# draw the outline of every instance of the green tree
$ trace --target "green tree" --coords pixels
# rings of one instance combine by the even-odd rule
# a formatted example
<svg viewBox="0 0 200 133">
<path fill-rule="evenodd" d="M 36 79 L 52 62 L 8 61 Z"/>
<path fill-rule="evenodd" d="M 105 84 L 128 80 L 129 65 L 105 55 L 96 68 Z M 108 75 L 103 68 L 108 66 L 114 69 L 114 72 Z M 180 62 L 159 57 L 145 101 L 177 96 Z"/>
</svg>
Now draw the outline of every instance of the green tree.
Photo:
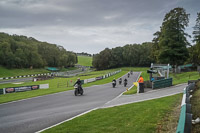
<svg viewBox="0 0 200 133">
<path fill-rule="evenodd" d="M 153 60 L 150 55 L 151 55 L 152 47 L 153 46 L 152 43 L 146 42 L 147 43 L 142 43 L 144 44 L 140 45 L 140 51 L 138 52 L 140 52 L 139 56 L 139 60 L 138 65 L 141 66 L 145 66 L 149 67 L 150 65 L 153 61 Z"/>
<path fill-rule="evenodd" d="M 195 42 L 195 46 L 194 44 L 193 48 L 191 48 L 191 52 L 190 56 L 193 63 L 199 65 L 200 65 L 200 11 L 198 14 L 197 12 L 197 17 L 195 26 L 193 27 L 194 31 L 193 32 L 194 38 L 193 42 Z"/>
<path fill-rule="evenodd" d="M 186 26 L 187 28 L 189 21 L 189 14 L 186 13 L 185 9 L 181 8 L 175 8 L 166 14 L 163 22 L 161 28 L 161 34 L 159 38 L 159 46 L 160 50 L 159 54 L 158 59 L 160 63 L 165 63 L 165 64 L 169 63 L 173 65 L 174 66 L 182 64 L 187 60 L 189 53 L 188 55 L 187 45 L 189 45 L 189 44 L 186 38 L 187 34 L 184 31 Z"/>
<path fill-rule="evenodd" d="M 159 56 L 159 49 L 160 51 L 159 44 L 159 40 L 161 33 L 162 32 L 158 31 L 152 35 L 154 35 L 154 37 L 152 41 L 152 47 L 150 56 L 154 62 L 159 62 L 158 58 Z"/>
<path fill-rule="evenodd" d="M 112 58 L 111 50 L 108 48 L 105 49 L 98 54 L 97 54 L 93 56 L 93 62 L 92 63 L 94 67 L 98 70 L 101 70 L 111 68 L 110 62 Z"/>
<path fill-rule="evenodd" d="M 123 48 L 121 47 L 115 47 L 117 48 L 113 48 L 111 51 L 111 56 L 112 54 L 111 59 L 109 64 L 110 66 L 110 68 L 119 67 L 123 66 L 123 57 L 122 59 Z"/>
</svg>

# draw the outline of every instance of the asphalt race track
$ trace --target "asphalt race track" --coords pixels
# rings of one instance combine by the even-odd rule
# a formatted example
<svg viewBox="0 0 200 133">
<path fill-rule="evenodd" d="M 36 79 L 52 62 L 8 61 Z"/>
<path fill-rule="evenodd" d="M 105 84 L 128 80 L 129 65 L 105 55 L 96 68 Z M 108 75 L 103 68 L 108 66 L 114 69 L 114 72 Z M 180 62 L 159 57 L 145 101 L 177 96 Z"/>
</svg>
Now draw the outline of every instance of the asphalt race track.
<svg viewBox="0 0 200 133">
<path fill-rule="evenodd" d="M 73 117 L 86 111 L 102 106 L 109 101 L 120 95 L 127 88 L 133 85 L 133 82 L 135 82 L 140 74 L 140 72 L 133 72 L 133 75 L 130 75 L 130 78 L 128 78 L 128 83 L 127 87 L 117 84 L 116 88 L 112 88 L 112 84 L 110 83 L 108 84 L 95 86 L 84 88 L 84 96 L 74 96 L 74 90 L 53 94 L 29 99 L 20 101 L 3 104 L 0 104 L 0 133 L 32 133 L 43 129 L 63 121 Z M 126 74 L 123 78 L 128 76 Z"/>
</svg>

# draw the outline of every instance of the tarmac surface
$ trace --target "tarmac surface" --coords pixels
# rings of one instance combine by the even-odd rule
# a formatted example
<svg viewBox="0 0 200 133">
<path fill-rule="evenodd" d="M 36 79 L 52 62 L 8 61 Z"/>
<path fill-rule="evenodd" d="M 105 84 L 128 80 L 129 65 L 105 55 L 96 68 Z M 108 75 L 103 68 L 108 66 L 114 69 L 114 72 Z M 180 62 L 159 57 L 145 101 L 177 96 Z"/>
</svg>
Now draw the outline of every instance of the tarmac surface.
<svg viewBox="0 0 200 133">
<path fill-rule="evenodd" d="M 111 107 L 118 106 L 126 104 L 134 103 L 139 102 L 150 100 L 164 97 L 173 95 L 181 93 L 183 93 L 184 88 L 187 86 L 187 83 L 183 84 L 178 85 L 165 88 L 152 90 L 153 89 L 146 89 L 145 87 L 145 93 L 141 93 L 130 95 L 123 95 L 119 97 L 114 99 L 107 103 L 102 106 L 101 108 L 106 108 Z"/>
</svg>

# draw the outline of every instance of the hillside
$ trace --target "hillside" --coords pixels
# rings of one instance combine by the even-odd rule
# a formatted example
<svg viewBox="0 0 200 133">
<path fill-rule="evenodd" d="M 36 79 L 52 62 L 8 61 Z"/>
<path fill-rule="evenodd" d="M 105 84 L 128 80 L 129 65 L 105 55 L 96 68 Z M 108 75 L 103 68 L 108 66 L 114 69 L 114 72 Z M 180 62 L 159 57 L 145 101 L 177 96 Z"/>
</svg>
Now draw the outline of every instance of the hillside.
<svg viewBox="0 0 200 133">
<path fill-rule="evenodd" d="M 92 66 L 92 57 L 88 56 L 78 56 L 78 64 L 77 62 L 78 65 L 87 66 Z"/>
</svg>

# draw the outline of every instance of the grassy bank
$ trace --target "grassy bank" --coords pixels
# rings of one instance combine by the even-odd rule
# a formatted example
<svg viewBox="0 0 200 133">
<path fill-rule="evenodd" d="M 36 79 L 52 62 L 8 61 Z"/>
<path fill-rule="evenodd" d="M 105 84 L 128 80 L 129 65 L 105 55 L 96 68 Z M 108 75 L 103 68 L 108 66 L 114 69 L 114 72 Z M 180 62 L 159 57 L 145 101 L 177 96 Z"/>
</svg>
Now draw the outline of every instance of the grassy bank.
<svg viewBox="0 0 200 133">
<path fill-rule="evenodd" d="M 171 112 L 172 109 L 175 103 L 181 99 L 182 95 L 181 94 L 168 97 L 153 100 L 137 103 L 130 104 L 116 107 L 104 109 L 99 109 L 91 112 L 87 114 L 64 123 L 51 129 L 44 131 L 47 133 L 80 133 L 78 132 L 86 133 L 151 133 L 156 132 L 158 124 L 159 124 L 161 119 L 167 114 L 165 113 Z"/>
<path fill-rule="evenodd" d="M 4 67 L 0 66 L 0 77 L 6 77 L 19 76 L 33 74 L 34 74 L 46 73 L 51 72 L 45 69 L 8 69 Z"/>
<path fill-rule="evenodd" d="M 3 77 L 8 77 L 21 76 L 25 75 L 40 74 L 45 73 L 49 73 L 52 72 L 45 69 L 46 68 L 36 69 L 23 68 L 19 69 L 10 69 L 0 66 L 0 78 Z M 71 67 L 69 68 L 63 68 L 59 70 L 61 71 L 68 71 L 77 69 L 79 68 Z"/>
<path fill-rule="evenodd" d="M 181 84 L 182 83 L 187 83 L 189 79 L 190 80 L 196 80 L 200 78 L 200 73 L 198 72 L 182 72 L 184 73 L 176 74 L 170 74 L 170 77 L 174 78 L 173 79 L 173 85 Z"/>
<path fill-rule="evenodd" d="M 92 57 L 86 56 L 78 56 L 78 63 L 77 64 L 84 66 L 92 66 Z"/>
</svg>

